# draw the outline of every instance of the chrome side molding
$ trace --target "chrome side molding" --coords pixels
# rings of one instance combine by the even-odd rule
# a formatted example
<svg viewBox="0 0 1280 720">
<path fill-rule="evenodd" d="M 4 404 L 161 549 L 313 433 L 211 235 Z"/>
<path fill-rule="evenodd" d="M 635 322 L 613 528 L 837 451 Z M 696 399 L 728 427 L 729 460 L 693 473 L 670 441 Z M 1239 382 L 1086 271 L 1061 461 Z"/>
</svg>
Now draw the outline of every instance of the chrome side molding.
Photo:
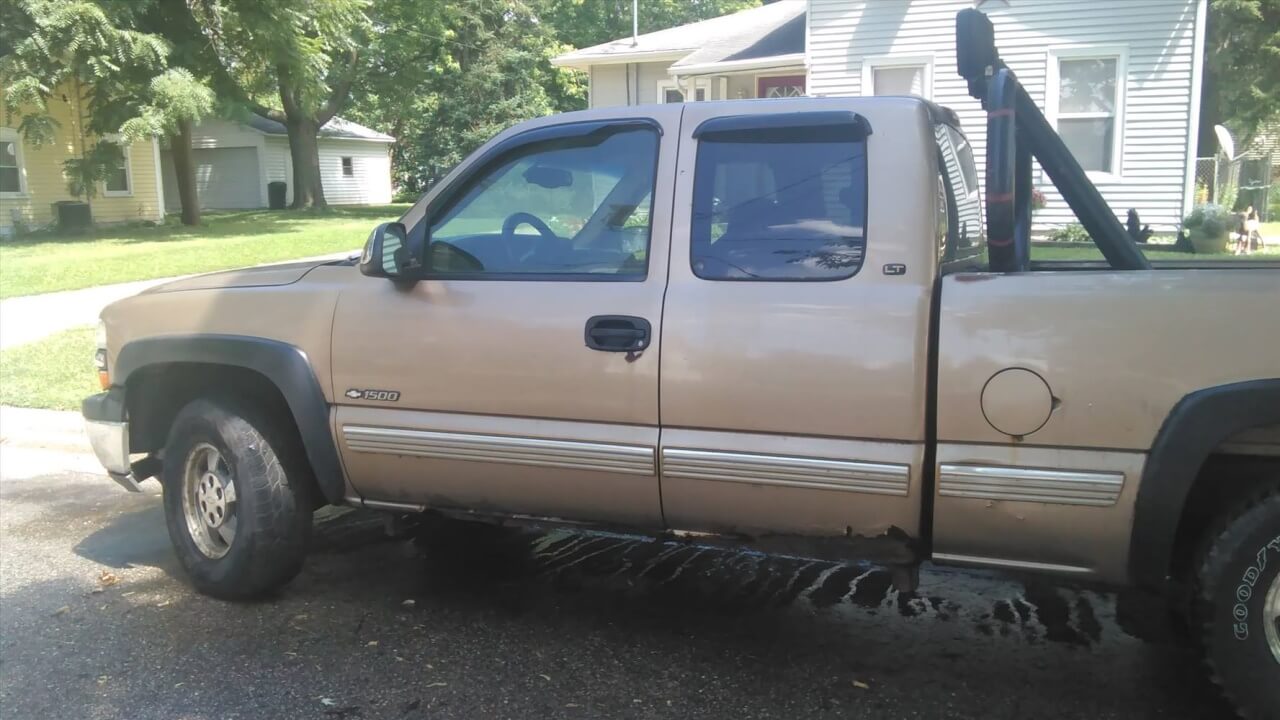
<svg viewBox="0 0 1280 720">
<path fill-rule="evenodd" d="M 538 438 L 461 433 L 350 425 L 343 425 L 342 431 L 346 444 L 352 451 L 453 460 L 472 461 L 643 475 L 655 475 L 655 452 L 653 447 Z"/>
<path fill-rule="evenodd" d="M 968 555 L 934 552 L 931 556 L 931 560 L 939 564 L 956 565 L 970 567 L 996 568 L 1048 573 L 1062 575 L 1082 575 L 1093 574 L 1094 570 L 1090 568 L 1069 565 L 973 556 Z"/>
<path fill-rule="evenodd" d="M 1076 471 L 968 464 L 943 464 L 939 466 L 938 491 L 939 496 L 1103 507 L 1115 505 L 1123 488 L 1125 476 L 1119 472 Z"/>
<path fill-rule="evenodd" d="M 662 476 L 795 488 L 842 491 L 885 495 L 908 496 L 911 468 L 904 464 L 714 451 L 680 448 L 662 448 Z"/>
</svg>

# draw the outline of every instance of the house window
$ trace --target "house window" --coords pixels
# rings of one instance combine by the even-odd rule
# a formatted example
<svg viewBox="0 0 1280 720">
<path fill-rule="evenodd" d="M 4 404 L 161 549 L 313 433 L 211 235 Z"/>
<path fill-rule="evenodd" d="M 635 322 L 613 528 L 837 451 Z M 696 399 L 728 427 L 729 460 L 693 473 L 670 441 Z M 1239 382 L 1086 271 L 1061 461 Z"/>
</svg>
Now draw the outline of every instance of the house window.
<svg viewBox="0 0 1280 720">
<path fill-rule="evenodd" d="M 8 128 L 0 128 L 0 196 L 17 196 L 22 195 L 24 182 L 23 173 L 21 140 L 16 130 Z"/>
<path fill-rule="evenodd" d="M 803 97 L 806 91 L 805 76 L 801 75 L 790 75 L 788 76 L 769 76 L 757 78 L 757 98 L 765 98 Z"/>
<path fill-rule="evenodd" d="M 103 183 L 103 194 L 108 197 L 115 196 L 128 196 L 132 194 L 131 179 L 131 171 L 127 148 L 116 139 L 108 138 L 107 143 L 110 154 L 108 161 L 108 173 Z"/>
<path fill-rule="evenodd" d="M 709 99 L 709 81 L 705 79 L 698 79 L 677 84 L 674 80 L 662 80 L 658 82 L 657 91 L 658 100 L 662 103 L 679 103 L 685 101 L 685 93 L 691 86 L 693 91 L 693 100 L 698 101 L 705 101 Z"/>
<path fill-rule="evenodd" d="M 341 160 L 342 175 L 345 177 L 354 177 L 353 158 L 349 156 L 343 156 Z"/>
<path fill-rule="evenodd" d="M 882 57 L 884 58 L 866 58 L 863 63 L 863 94 L 868 96 L 909 95 L 927 98 L 932 97 L 932 58 L 922 57 Z"/>
<path fill-rule="evenodd" d="M 1047 110 L 1063 140 L 1083 169 L 1094 175 L 1120 175 L 1120 154 L 1123 110 L 1125 59 L 1122 51 L 1075 50 L 1052 50 L 1050 54 Z"/>
</svg>

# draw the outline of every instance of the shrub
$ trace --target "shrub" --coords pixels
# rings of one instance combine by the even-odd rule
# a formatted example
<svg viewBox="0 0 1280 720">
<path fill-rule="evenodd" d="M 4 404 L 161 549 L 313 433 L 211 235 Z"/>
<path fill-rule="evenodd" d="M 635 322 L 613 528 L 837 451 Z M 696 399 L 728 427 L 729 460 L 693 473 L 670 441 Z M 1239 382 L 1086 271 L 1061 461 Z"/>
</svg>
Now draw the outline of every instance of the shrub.
<svg viewBox="0 0 1280 720">
<path fill-rule="evenodd" d="M 1077 223 L 1073 223 L 1063 227 L 1055 229 L 1048 234 L 1048 240 L 1055 242 L 1065 242 L 1088 243 L 1092 242 L 1092 238 L 1088 233 L 1083 226 Z"/>
<path fill-rule="evenodd" d="M 1209 237 L 1216 237 L 1226 233 L 1233 227 L 1235 220 L 1234 215 L 1225 206 L 1209 203 L 1197 206 L 1183 221 L 1183 228 L 1190 231 L 1198 230 L 1202 234 Z"/>
</svg>

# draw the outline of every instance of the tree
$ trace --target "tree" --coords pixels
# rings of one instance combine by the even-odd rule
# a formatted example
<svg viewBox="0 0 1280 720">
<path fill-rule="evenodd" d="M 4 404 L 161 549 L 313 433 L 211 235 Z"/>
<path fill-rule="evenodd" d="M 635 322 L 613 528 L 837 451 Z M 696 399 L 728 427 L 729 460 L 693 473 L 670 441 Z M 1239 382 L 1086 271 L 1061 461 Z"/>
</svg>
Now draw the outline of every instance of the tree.
<svg viewBox="0 0 1280 720">
<path fill-rule="evenodd" d="M 1280 0 L 1210 0 L 1205 52 L 1205 72 L 1201 101 L 1201 132 L 1199 142 L 1201 154 L 1214 154 L 1217 144 L 1213 131 L 1214 125 L 1225 124 L 1236 136 L 1238 147 L 1242 148 L 1250 142 L 1262 125 L 1280 118 L 1280 15 Z"/>
<path fill-rule="evenodd" d="M 22 0 L 6 6 L 0 27 L 0 46 L 9 49 L 0 59 L 0 74 L 8 80 L 3 102 L 8 113 L 20 117 L 19 129 L 28 141 L 36 145 L 52 141 L 57 124 L 49 112 L 48 101 L 57 89 L 70 82 L 82 113 L 76 155 L 63 163 L 70 193 L 77 197 L 94 197 L 97 182 L 105 179 L 116 150 L 105 142 L 89 145 L 84 129 L 98 136 L 118 131 L 130 142 L 148 139 L 179 122 L 195 122 L 212 110 L 212 92 L 188 71 L 168 67 L 172 47 L 159 35 L 139 29 L 140 12 L 149 9 L 149 5 L 111 0 Z M 190 224 L 198 223 L 198 202 L 193 193 L 183 196 L 183 219 Z"/>
<path fill-rule="evenodd" d="M 320 174 L 317 138 L 320 129 L 343 107 L 362 68 L 361 48 L 367 44 L 372 30 L 366 12 L 368 0 L 188 0 L 191 17 L 217 59 L 212 65 L 217 88 L 252 112 L 286 125 L 293 168 L 293 208 L 327 207 Z M 278 104 L 268 101 L 273 94 Z"/>
</svg>

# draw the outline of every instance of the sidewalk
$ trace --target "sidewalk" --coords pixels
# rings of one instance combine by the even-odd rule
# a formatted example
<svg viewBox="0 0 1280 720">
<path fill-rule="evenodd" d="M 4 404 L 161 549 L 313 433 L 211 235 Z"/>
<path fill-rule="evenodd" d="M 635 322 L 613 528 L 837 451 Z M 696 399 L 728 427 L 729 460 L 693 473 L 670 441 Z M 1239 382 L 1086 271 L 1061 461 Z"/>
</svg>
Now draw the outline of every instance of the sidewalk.
<svg viewBox="0 0 1280 720">
<path fill-rule="evenodd" d="M 91 288 L 12 298 L 0 301 L 0 349 L 26 344 L 63 330 L 79 326 L 96 324 L 102 309 L 113 302 L 137 294 L 153 286 L 190 276 L 179 276 L 100 286 Z M 341 259 L 351 256 L 352 251 L 342 253 L 283 261 L 269 265 Z"/>
</svg>

